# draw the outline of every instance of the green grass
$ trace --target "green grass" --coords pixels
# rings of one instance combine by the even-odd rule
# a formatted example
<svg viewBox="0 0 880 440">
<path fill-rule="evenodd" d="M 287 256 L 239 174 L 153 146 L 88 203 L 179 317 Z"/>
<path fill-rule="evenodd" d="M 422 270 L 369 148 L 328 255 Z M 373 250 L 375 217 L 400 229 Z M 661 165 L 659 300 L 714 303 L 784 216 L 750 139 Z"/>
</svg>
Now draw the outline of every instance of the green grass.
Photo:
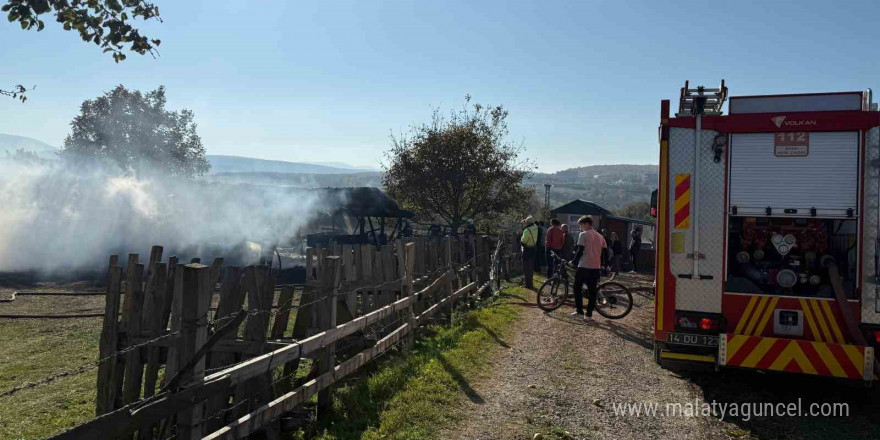
<svg viewBox="0 0 880 440">
<path fill-rule="evenodd" d="M 507 301 L 530 301 L 528 291 L 519 287 L 506 287 L 501 298 L 483 308 L 456 315 L 450 327 L 431 326 L 421 334 L 411 355 L 388 357 L 359 379 L 355 379 L 334 390 L 333 416 L 304 432 L 297 433 L 294 438 L 313 438 L 323 440 L 359 439 L 364 440 L 399 440 L 436 438 L 439 430 L 458 419 L 459 410 L 467 399 L 481 399 L 471 387 L 473 382 L 489 375 L 492 369 L 489 363 L 493 349 L 503 345 L 522 309 Z"/>
<path fill-rule="evenodd" d="M 83 319 L 41 320 L 36 319 L 6 320 L 0 324 L 0 392 L 26 382 L 32 382 L 57 373 L 77 368 L 97 360 L 101 318 Z M 58 433 L 94 417 L 96 370 L 91 370 L 85 373 L 70 377 L 64 377 L 43 386 L 19 391 L 14 394 L 0 398 L 0 439 L 39 439 Z"/>
</svg>

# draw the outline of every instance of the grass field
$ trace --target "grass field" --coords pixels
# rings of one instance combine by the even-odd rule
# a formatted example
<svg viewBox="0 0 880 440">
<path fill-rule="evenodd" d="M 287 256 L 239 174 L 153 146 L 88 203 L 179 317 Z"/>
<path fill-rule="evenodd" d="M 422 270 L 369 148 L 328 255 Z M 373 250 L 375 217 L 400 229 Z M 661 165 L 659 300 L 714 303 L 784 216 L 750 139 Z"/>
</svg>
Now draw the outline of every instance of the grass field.
<svg viewBox="0 0 880 440">
<path fill-rule="evenodd" d="M 0 320 L 0 390 L 4 390 L 94 362 L 98 352 L 101 318 L 45 320 L 41 319 Z M 60 378 L 44 386 L 19 391 L 9 396 L 0 397 L 0 439 L 38 439 L 63 431 L 94 416 L 96 369 L 83 374 Z"/>
</svg>

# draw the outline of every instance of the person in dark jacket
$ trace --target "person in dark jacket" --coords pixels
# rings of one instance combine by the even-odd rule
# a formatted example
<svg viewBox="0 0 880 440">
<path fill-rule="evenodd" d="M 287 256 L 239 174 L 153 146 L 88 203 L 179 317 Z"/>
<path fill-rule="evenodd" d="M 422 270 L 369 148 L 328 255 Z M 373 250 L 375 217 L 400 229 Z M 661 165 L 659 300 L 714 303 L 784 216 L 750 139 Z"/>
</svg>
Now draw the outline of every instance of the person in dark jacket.
<svg viewBox="0 0 880 440">
<path fill-rule="evenodd" d="M 573 235 L 569 233 L 568 224 L 562 224 L 561 228 L 564 234 L 564 239 L 563 246 L 561 252 L 561 256 L 566 260 L 570 259 L 573 255 L 574 245 L 574 240 Z"/>
<path fill-rule="evenodd" d="M 623 254 L 622 250 L 623 248 L 622 244 L 617 236 L 616 232 L 611 232 L 610 236 L 610 240 L 608 245 L 611 252 L 611 267 L 613 272 L 618 273 L 620 272 L 620 261 Z"/>
<path fill-rule="evenodd" d="M 641 228 L 635 227 L 632 233 L 632 241 L 630 245 L 629 251 L 632 264 L 632 268 L 631 273 L 635 273 L 637 269 L 637 262 L 641 248 L 641 237 L 642 233 Z"/>
</svg>

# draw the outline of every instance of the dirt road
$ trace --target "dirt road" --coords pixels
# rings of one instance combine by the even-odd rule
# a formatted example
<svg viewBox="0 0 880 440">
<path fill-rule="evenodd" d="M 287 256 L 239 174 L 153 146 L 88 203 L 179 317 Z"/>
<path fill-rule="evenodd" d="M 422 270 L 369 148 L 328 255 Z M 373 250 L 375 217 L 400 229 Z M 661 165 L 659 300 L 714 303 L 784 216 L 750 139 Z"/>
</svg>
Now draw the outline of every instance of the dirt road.
<svg viewBox="0 0 880 440">
<path fill-rule="evenodd" d="M 820 378 L 727 370 L 716 374 L 713 369 L 666 365 L 662 368 L 653 362 L 651 335 L 653 311 L 649 277 L 624 277 L 622 281 L 633 287 L 636 300 L 633 312 L 623 320 L 611 321 L 598 316 L 588 323 L 568 315 L 573 309 L 567 306 L 548 315 L 527 302 L 518 327 L 509 340 L 500 340 L 492 378 L 472 385 L 474 390 L 457 425 L 440 436 L 445 439 L 531 439 L 539 432 L 546 439 L 619 439 L 798 438 L 813 439 L 836 438 L 880 438 L 880 398 L 876 389 L 870 390 L 859 384 L 843 383 Z M 812 403 L 839 402 L 848 404 L 849 417 L 743 417 L 700 415 L 666 415 L 667 404 L 705 408 L 704 402 L 723 404 L 758 403 L 797 403 L 799 398 L 804 408 Z M 655 416 L 615 414 L 615 405 L 639 405 L 642 410 L 652 404 L 660 405 Z"/>
</svg>

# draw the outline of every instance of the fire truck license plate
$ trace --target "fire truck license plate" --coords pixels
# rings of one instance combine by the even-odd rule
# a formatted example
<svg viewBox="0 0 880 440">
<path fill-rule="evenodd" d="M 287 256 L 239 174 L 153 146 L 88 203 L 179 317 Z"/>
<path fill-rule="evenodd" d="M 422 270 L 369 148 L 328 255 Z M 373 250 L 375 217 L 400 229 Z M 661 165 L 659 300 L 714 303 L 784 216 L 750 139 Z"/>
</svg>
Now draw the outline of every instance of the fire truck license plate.
<svg viewBox="0 0 880 440">
<path fill-rule="evenodd" d="M 667 333 L 667 342 L 677 344 L 685 345 L 706 346 L 717 347 L 719 338 L 717 335 L 687 334 L 689 333 Z"/>
</svg>

